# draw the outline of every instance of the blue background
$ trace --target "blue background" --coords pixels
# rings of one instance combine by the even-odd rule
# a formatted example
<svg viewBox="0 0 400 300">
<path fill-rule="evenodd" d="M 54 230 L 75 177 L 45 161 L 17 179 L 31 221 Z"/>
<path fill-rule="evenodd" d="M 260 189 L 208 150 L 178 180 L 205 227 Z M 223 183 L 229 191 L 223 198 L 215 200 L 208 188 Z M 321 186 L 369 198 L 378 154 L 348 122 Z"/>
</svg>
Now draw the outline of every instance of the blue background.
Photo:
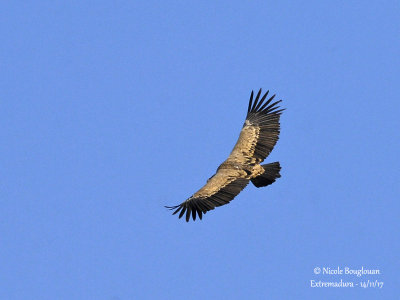
<svg viewBox="0 0 400 300">
<path fill-rule="evenodd" d="M 0 299 L 395 299 L 399 294 L 399 181 L 400 5 L 398 1 L 235 1 L 4 1 L 0 6 L 0 138 Z M 282 177 L 270 187 L 258 189 L 250 185 L 232 202 L 207 214 L 201 222 L 187 223 L 171 215 L 163 206 L 179 204 L 204 184 L 230 152 L 237 138 L 245 117 L 250 92 L 261 87 L 276 93 L 287 109 L 281 117 L 282 128 L 279 142 L 266 162 L 281 161 Z M 356 282 L 369 279 L 383 281 L 384 288 L 310 288 L 310 280 L 337 281 L 341 279 Z M 380 269 L 383 275 L 356 277 L 312 274 L 314 267 L 342 267 Z"/>
</svg>

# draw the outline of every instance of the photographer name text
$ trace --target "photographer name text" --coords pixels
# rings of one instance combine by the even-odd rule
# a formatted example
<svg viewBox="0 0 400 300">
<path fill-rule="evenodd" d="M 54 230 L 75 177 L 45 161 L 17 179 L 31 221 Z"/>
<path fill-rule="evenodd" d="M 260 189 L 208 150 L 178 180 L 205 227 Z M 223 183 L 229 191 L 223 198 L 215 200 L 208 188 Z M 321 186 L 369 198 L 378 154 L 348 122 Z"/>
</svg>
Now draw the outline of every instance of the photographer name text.
<svg viewBox="0 0 400 300">
<path fill-rule="evenodd" d="M 347 267 L 342 268 L 338 266 L 338 267 L 334 268 L 326 267 L 321 268 L 317 267 L 313 269 L 315 274 L 330 275 L 353 275 L 359 277 L 363 276 L 364 275 L 380 275 L 381 273 L 379 269 L 370 269 L 362 267 L 357 269 L 355 269 L 345 266 Z"/>
</svg>

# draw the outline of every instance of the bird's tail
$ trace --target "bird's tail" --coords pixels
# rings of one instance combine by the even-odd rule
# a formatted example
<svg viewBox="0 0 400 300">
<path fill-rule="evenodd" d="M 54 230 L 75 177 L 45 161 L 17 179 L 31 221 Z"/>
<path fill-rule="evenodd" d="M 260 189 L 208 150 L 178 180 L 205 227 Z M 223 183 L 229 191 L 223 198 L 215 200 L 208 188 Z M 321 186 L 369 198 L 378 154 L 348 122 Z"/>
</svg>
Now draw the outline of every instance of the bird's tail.
<svg viewBox="0 0 400 300">
<path fill-rule="evenodd" d="M 251 181 L 257 188 L 266 186 L 272 184 L 277 178 L 281 177 L 280 173 L 279 173 L 281 169 L 279 162 L 274 162 L 268 164 L 260 165 L 264 168 L 265 172 L 264 173 L 252 179 L 251 180 Z"/>
</svg>

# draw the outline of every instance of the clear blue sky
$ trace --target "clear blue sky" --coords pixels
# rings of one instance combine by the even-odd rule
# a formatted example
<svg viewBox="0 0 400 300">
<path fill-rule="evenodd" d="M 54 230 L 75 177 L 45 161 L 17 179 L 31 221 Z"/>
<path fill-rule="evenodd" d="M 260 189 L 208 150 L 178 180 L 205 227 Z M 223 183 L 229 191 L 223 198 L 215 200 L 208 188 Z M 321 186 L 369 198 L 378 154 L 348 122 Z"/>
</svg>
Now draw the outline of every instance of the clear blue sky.
<svg viewBox="0 0 400 300">
<path fill-rule="evenodd" d="M 399 1 L 175 1 L 3 1 L 0 5 L 0 194 L 0 299 L 395 299 L 399 294 L 399 244 L 400 15 Z M 276 93 L 287 109 L 281 117 L 282 128 L 279 142 L 267 162 L 281 161 L 282 177 L 270 187 L 258 189 L 250 185 L 232 202 L 207 214 L 201 222 L 187 223 L 171 215 L 163 206 L 179 204 L 204 184 L 231 151 L 244 120 L 251 90 L 262 87 Z M 380 268 L 382 275 L 361 278 L 385 281 L 383 289 L 341 288 L 310 288 L 310 279 L 333 281 L 342 277 L 312 274 L 314 267 Z M 342 276 L 347 280 L 359 281 L 356 277 Z"/>
</svg>

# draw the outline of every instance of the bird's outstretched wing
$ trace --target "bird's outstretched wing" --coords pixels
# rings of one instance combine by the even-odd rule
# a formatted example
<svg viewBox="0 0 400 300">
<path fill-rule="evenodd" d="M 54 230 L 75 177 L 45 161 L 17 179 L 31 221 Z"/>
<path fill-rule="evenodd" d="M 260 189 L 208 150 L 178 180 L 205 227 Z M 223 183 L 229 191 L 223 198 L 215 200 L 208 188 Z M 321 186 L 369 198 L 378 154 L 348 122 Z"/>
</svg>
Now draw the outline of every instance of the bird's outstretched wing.
<svg viewBox="0 0 400 300">
<path fill-rule="evenodd" d="M 264 104 L 264 101 L 268 95 L 269 91 L 268 90 L 260 100 L 261 88 L 253 101 L 254 92 L 252 91 L 249 102 L 247 116 L 238 140 L 231 153 L 228 159 L 233 161 L 250 164 L 259 164 L 269 155 L 278 140 L 280 131 L 280 116 L 283 110 L 285 110 L 276 105 L 282 101 L 282 100 L 271 103 L 275 96 L 270 97 Z"/>
<path fill-rule="evenodd" d="M 179 217 L 180 218 L 186 213 L 186 221 L 188 222 L 191 215 L 194 221 L 196 218 L 196 212 L 200 219 L 202 219 L 202 214 L 205 214 L 207 211 L 212 210 L 216 207 L 224 205 L 228 203 L 245 188 L 249 181 L 249 179 L 244 178 L 247 174 L 243 170 L 231 169 L 219 169 L 215 175 L 209 179 L 207 183 L 197 192 L 195 194 L 179 205 L 170 207 L 166 207 L 174 211 L 173 214 L 180 212 Z"/>
</svg>

